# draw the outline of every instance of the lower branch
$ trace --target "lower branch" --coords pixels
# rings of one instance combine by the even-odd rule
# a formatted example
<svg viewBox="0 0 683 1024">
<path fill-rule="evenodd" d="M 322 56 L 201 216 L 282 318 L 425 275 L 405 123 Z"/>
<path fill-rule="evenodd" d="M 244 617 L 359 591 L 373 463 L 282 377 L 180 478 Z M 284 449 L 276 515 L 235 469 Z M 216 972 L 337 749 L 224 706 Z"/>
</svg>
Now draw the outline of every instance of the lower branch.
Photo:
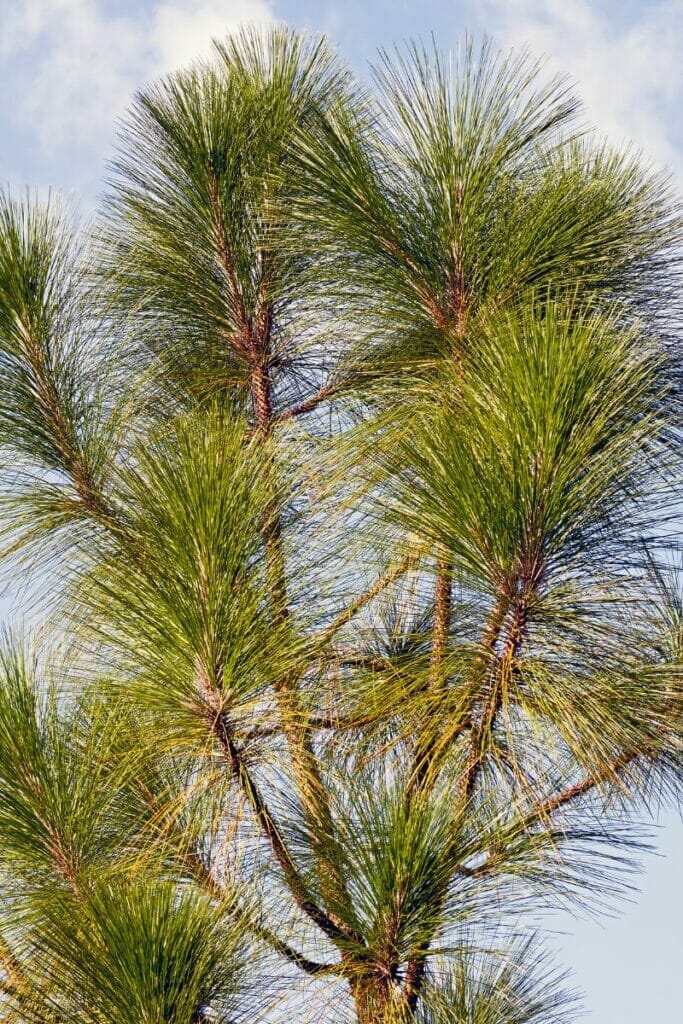
<svg viewBox="0 0 683 1024">
<path fill-rule="evenodd" d="M 528 620 L 528 607 L 526 595 L 523 594 L 512 612 L 504 641 L 503 650 L 497 665 L 491 684 L 491 692 L 482 712 L 477 727 L 473 730 L 468 761 L 459 784 L 459 793 L 464 803 L 468 801 L 472 794 L 483 763 L 487 738 L 491 736 L 499 713 L 505 700 L 514 661 L 519 652 Z"/>
<path fill-rule="evenodd" d="M 432 639 L 429 679 L 427 689 L 432 699 L 445 691 L 447 683 L 447 656 L 451 619 L 452 595 L 452 565 L 449 559 L 442 557 L 437 566 L 434 607 L 434 624 Z M 429 711 L 427 727 L 423 729 L 417 739 L 412 768 L 408 782 L 407 799 L 411 799 L 413 793 L 422 789 L 427 779 L 434 742 L 434 736 L 432 724 L 433 714 Z"/>
<path fill-rule="evenodd" d="M 231 770 L 233 777 L 244 793 L 287 883 L 289 889 L 297 905 L 321 930 L 332 942 L 341 943 L 348 941 L 349 936 L 339 927 L 312 900 L 281 835 L 279 829 L 247 767 L 242 760 L 239 752 L 232 738 L 230 730 L 222 715 L 218 715 L 214 722 L 214 731 Z"/>
</svg>

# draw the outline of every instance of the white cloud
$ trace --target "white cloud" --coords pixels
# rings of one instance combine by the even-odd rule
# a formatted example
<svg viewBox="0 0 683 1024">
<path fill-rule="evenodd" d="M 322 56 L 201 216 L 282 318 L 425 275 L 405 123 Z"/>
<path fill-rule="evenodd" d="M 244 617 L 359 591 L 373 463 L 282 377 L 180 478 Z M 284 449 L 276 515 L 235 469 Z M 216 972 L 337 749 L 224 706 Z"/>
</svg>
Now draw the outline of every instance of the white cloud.
<svg viewBox="0 0 683 1024">
<path fill-rule="evenodd" d="M 5 63 L 5 89 L 14 95 L 8 114 L 36 139 L 46 155 L 68 149 L 83 149 L 102 154 L 111 139 L 114 119 L 124 110 L 134 89 L 151 77 L 181 65 L 209 51 L 211 37 L 224 35 L 243 22 L 272 20 L 271 0 L 171 0 L 138 5 L 136 13 L 116 14 L 101 0 L 19 0 L 0 28 L 0 57 Z"/>
<path fill-rule="evenodd" d="M 656 161 L 673 169 L 683 181 L 683 158 L 680 133 L 683 102 L 683 64 L 680 57 L 683 46 L 683 3 L 679 0 L 637 5 L 632 18 L 625 5 L 617 18 L 609 17 L 602 6 L 588 0 L 481 0 L 479 11 L 489 30 L 503 46 L 528 44 L 531 54 L 548 56 L 551 70 L 567 72 L 574 79 L 585 102 L 590 122 L 614 141 L 632 140 Z"/>
<path fill-rule="evenodd" d="M 268 0 L 224 0 L 220 3 L 213 0 L 181 0 L 177 2 L 160 4 L 155 10 L 153 17 L 153 36 L 160 70 L 167 70 L 180 66 L 207 51 L 210 38 L 224 35 L 243 22 L 265 22 L 272 19 L 272 10 Z"/>
</svg>

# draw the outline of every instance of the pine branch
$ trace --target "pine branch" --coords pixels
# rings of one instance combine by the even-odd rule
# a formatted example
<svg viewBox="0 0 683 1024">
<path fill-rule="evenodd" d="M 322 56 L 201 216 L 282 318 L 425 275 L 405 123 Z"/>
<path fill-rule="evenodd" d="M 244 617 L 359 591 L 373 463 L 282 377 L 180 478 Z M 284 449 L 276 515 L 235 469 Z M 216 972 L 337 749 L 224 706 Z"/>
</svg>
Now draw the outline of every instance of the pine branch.
<svg viewBox="0 0 683 1024">
<path fill-rule="evenodd" d="M 304 972 L 312 976 L 327 975 L 337 973 L 339 969 L 336 964 L 323 964 L 312 960 L 295 949 L 279 937 L 276 933 L 261 922 L 255 920 L 249 912 L 243 912 L 241 916 L 249 930 L 264 941 L 277 953 Z M 193 876 L 211 896 L 222 902 L 226 896 L 226 892 L 195 850 L 187 850 L 183 856 L 184 861 Z"/>
<path fill-rule="evenodd" d="M 269 445 L 275 422 L 269 364 L 274 313 L 267 296 L 263 267 L 265 255 L 261 259 L 261 271 L 254 315 L 250 316 L 244 304 L 235 274 L 230 242 L 222 212 L 215 178 L 210 176 L 210 201 L 218 256 L 228 284 L 228 301 L 239 331 L 235 342 L 250 366 L 250 390 L 256 425 L 256 436 L 265 448 Z M 287 740 L 294 770 L 294 778 L 307 820 L 315 827 L 323 826 L 331 842 L 334 826 L 326 792 L 312 747 L 308 727 L 299 712 L 297 680 L 287 673 L 275 687 L 282 723 L 282 730 Z M 329 936 L 344 937 L 345 931 L 310 901 L 273 819 L 248 773 L 244 774 L 231 736 L 226 734 L 219 737 L 235 777 L 242 785 L 296 901 Z M 263 530 L 271 612 L 274 624 L 284 624 L 289 618 L 286 570 L 281 520 L 275 495 L 263 508 Z M 329 902 L 340 899 L 348 905 L 349 898 L 344 881 L 325 853 L 317 851 L 321 884 Z M 273 473 L 273 463 L 269 460 L 269 472 Z"/>
<path fill-rule="evenodd" d="M 297 905 L 324 934 L 336 944 L 347 942 L 351 938 L 346 931 L 335 924 L 315 903 L 309 896 L 307 888 L 291 856 L 278 827 L 234 742 L 230 728 L 221 713 L 214 718 L 213 728 L 234 778 L 246 796 L 254 814 L 278 864 L 289 889 Z"/>
<path fill-rule="evenodd" d="M 288 409 L 275 418 L 275 423 L 279 424 L 288 420 L 294 418 L 304 415 L 316 409 L 319 405 L 333 397 L 345 388 L 347 382 L 341 382 L 328 385 L 322 388 L 312 397 Z"/>
<path fill-rule="evenodd" d="M 607 764 L 602 770 L 588 775 L 578 782 L 568 787 L 546 800 L 522 818 L 520 822 L 512 824 L 512 828 L 516 831 L 520 829 L 525 831 L 537 824 L 552 817 L 553 813 L 570 805 L 597 788 L 602 784 L 614 779 L 620 772 L 625 771 L 637 758 L 645 757 L 654 752 L 654 746 L 643 746 L 626 751 Z"/>
<path fill-rule="evenodd" d="M 220 202 L 218 182 L 212 168 L 208 169 L 208 189 L 218 263 L 223 273 L 226 284 L 228 308 L 235 324 L 235 330 L 226 341 L 242 358 L 247 359 L 252 356 L 252 336 L 250 319 L 242 295 L 236 273 L 234 260 Z"/>
<path fill-rule="evenodd" d="M 357 614 L 368 604 L 404 575 L 415 567 L 428 549 L 427 545 L 419 550 L 406 556 L 395 565 L 391 567 L 360 595 L 352 601 L 350 605 L 325 628 L 316 640 L 316 647 L 324 648 L 335 635 L 354 619 Z"/>
<path fill-rule="evenodd" d="M 496 718 L 503 702 L 508 678 L 522 642 L 528 618 L 527 596 L 524 592 L 513 610 L 504 641 L 500 658 L 491 670 L 494 676 L 489 697 L 477 723 L 472 730 L 468 760 L 458 785 L 457 805 L 464 811 L 471 797 L 482 763 L 482 749 L 485 738 L 493 730 Z M 425 976 L 430 941 L 412 952 L 408 961 L 403 988 L 403 995 L 407 1008 L 411 1013 L 415 1011 Z M 492 652 L 508 612 L 506 601 L 495 607 L 483 635 L 480 650 Z M 418 771 L 416 786 L 422 786 L 429 773 L 434 770 L 434 762 L 429 760 L 429 751 L 414 770 L 410 784 Z M 453 872 L 454 876 L 464 871 L 459 867 Z M 440 896 L 445 901 L 447 885 Z M 450 573 L 447 578 L 450 590 Z"/>
<path fill-rule="evenodd" d="M 508 598 L 501 592 L 494 604 L 481 637 L 469 676 L 464 681 L 465 692 L 469 694 L 467 705 L 460 713 L 456 722 L 448 727 L 434 740 L 424 745 L 424 753 L 421 761 L 414 761 L 413 774 L 417 773 L 416 780 L 421 778 L 424 782 L 435 779 L 444 760 L 456 739 L 468 728 L 472 726 L 472 714 L 480 693 L 480 684 L 489 668 L 491 659 L 508 611 Z M 411 780 L 410 789 L 414 785 Z"/>
<path fill-rule="evenodd" d="M 492 678 L 489 696 L 481 713 L 479 721 L 472 733 L 469 757 L 462 776 L 458 785 L 459 797 L 466 804 L 471 797 L 485 756 L 484 744 L 487 738 L 491 736 L 499 713 L 505 700 L 514 662 L 519 653 L 528 621 L 528 597 L 525 587 L 521 596 L 514 603 L 505 633 L 501 655 L 492 668 Z"/>
</svg>

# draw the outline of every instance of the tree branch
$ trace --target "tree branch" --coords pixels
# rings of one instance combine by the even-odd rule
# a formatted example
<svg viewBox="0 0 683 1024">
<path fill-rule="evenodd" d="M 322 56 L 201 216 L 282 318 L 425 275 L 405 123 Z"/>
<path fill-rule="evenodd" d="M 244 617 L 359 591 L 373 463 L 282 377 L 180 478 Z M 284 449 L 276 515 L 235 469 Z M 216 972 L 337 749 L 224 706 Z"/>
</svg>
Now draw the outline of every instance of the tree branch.
<svg viewBox="0 0 683 1024">
<path fill-rule="evenodd" d="M 279 829 L 246 765 L 241 758 L 240 753 L 233 740 L 230 729 L 223 715 L 219 713 L 213 719 L 213 729 L 235 780 L 244 793 L 287 883 L 289 889 L 297 905 L 321 930 L 332 941 L 336 943 L 348 941 L 349 935 L 332 921 L 311 899 L 304 883 L 281 835 Z"/>
<path fill-rule="evenodd" d="M 369 603 L 403 575 L 412 569 L 429 548 L 425 546 L 418 551 L 406 556 L 398 563 L 389 569 L 366 590 L 360 595 L 328 626 L 323 630 L 318 639 L 318 644 L 323 647 Z"/>
<path fill-rule="evenodd" d="M 550 819 L 555 812 L 581 798 L 626 768 L 639 757 L 647 756 L 651 749 L 645 746 L 628 750 L 615 758 L 599 772 L 592 773 L 543 801 L 520 818 L 504 828 L 504 842 L 499 841 L 495 844 L 503 853 L 505 842 L 526 831 L 543 821 Z M 494 849 L 483 863 L 471 869 L 464 865 L 459 866 L 456 873 L 465 877 L 479 877 L 489 874 L 496 869 L 499 860 Z"/>
<path fill-rule="evenodd" d="M 546 800 L 522 819 L 521 828 L 525 829 L 548 817 L 561 808 L 567 806 L 588 793 L 610 778 L 626 768 L 639 757 L 646 756 L 651 750 L 646 746 L 627 751 L 611 761 L 602 771 L 590 774 L 578 782 L 568 787 Z"/>
<path fill-rule="evenodd" d="M 248 928 L 269 945 L 280 955 L 306 973 L 312 976 L 334 973 L 338 970 L 338 965 L 333 964 L 329 965 L 310 960 L 279 937 L 270 929 L 247 914 L 240 914 Z M 193 850 L 188 850 L 183 857 L 195 878 L 207 891 L 211 895 L 220 900 L 225 898 L 226 893 L 199 855 Z"/>
<path fill-rule="evenodd" d="M 495 601 L 482 635 L 472 666 L 471 677 L 466 683 L 469 689 L 469 697 L 466 708 L 462 709 L 456 721 L 450 724 L 437 740 L 426 745 L 422 761 L 415 761 L 413 771 L 425 780 L 435 777 L 448 750 L 465 729 L 471 727 L 476 699 L 479 692 L 478 687 L 482 677 L 485 672 L 504 623 L 508 607 L 507 599 L 501 594 Z"/>
<path fill-rule="evenodd" d="M 246 359 L 251 371 L 250 388 L 258 436 L 264 445 L 269 441 L 275 422 L 270 374 L 270 350 L 273 325 L 273 310 L 266 294 L 262 275 L 253 316 L 246 308 L 236 275 L 215 176 L 210 168 L 209 178 L 210 196 L 219 261 L 223 267 L 228 285 L 228 303 L 235 314 L 240 336 L 234 342 Z M 275 690 L 294 770 L 294 778 L 308 824 L 331 839 L 335 831 L 328 798 L 305 722 L 299 715 L 298 679 L 290 674 L 280 680 Z M 338 924 L 311 901 L 277 827 L 238 752 L 226 723 L 219 714 L 216 719 L 219 729 L 219 739 L 234 776 L 245 792 L 297 904 L 334 942 L 359 941 L 342 924 Z M 263 533 L 271 610 L 274 623 L 285 623 L 289 615 L 286 570 L 281 521 L 275 496 L 266 503 L 263 512 Z M 332 907 L 336 901 L 350 906 L 350 897 L 344 880 L 333 861 L 320 846 L 314 850 L 324 900 Z"/>
<path fill-rule="evenodd" d="M 275 423 L 281 423 L 293 418 L 296 418 L 314 410 L 325 401 L 341 391 L 345 386 L 343 382 L 327 385 L 322 388 L 312 397 L 288 409 L 275 418 Z"/>
<path fill-rule="evenodd" d="M 528 612 L 525 595 L 520 600 L 513 614 L 489 699 L 477 724 L 473 729 L 468 762 L 459 785 L 460 805 L 465 806 L 475 784 L 481 764 L 481 747 L 485 734 L 492 729 L 504 695 L 504 689 L 511 664 L 519 649 L 526 624 Z M 403 994 L 408 1011 L 413 1014 L 416 1008 L 425 974 L 429 943 L 410 952 L 403 988 Z M 503 627 L 508 611 L 508 602 L 502 595 L 495 603 L 482 637 L 477 674 L 486 669 L 489 654 L 493 649 Z M 434 769 L 444 749 L 443 744 L 440 751 L 432 751 L 431 745 L 423 754 L 422 762 L 416 760 L 409 786 L 409 795 L 415 785 L 422 786 L 429 775 L 433 775 Z M 442 636 L 435 631 L 432 661 L 440 675 L 434 682 L 438 685 L 441 676 L 441 648 Z M 447 608 L 450 617 L 450 605 L 446 606 L 442 596 L 442 616 Z M 446 573 L 437 582 L 437 598 L 439 593 L 439 581 L 443 587 Z M 461 733 L 464 725 L 459 721 L 456 736 Z M 452 732 L 449 737 L 449 745 L 455 736 Z M 457 873 L 473 874 L 464 870 Z M 445 889 L 440 900 L 445 898 Z"/>
<path fill-rule="evenodd" d="M 484 739 L 492 733 L 499 712 L 505 698 L 513 663 L 520 649 L 528 619 L 528 600 L 525 592 L 514 607 L 506 634 L 503 650 L 491 684 L 491 691 L 477 726 L 473 731 L 468 761 L 458 788 L 462 799 L 466 802 L 471 796 L 482 766 Z"/>
</svg>

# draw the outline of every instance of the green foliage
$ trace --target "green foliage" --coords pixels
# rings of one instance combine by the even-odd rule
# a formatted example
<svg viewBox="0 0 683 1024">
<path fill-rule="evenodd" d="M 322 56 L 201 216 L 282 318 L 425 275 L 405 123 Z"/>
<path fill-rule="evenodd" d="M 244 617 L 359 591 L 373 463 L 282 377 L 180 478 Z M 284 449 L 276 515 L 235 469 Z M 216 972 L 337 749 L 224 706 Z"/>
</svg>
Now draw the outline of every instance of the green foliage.
<svg viewBox="0 0 683 1024">
<path fill-rule="evenodd" d="M 245 1011 L 246 994 L 241 992 L 243 967 L 238 952 L 239 934 L 203 894 L 179 892 L 172 884 L 143 882 L 97 889 L 89 893 L 70 915 L 54 914 L 39 936 L 34 955 L 38 962 L 44 960 L 47 979 L 54 984 L 54 992 L 43 1007 L 28 1005 L 27 1017 L 41 1021 L 58 1018 L 90 1024 L 127 1024 L 132 1020 L 169 1024 L 194 1024 L 210 1012 L 209 1019 L 228 1022 L 238 1010 Z"/>
<path fill-rule="evenodd" d="M 270 500 L 267 473 L 268 459 L 260 442 L 246 440 L 247 423 L 242 419 L 211 410 L 182 418 L 148 439 L 144 450 L 135 453 L 119 479 L 121 503 L 128 511 L 125 529 L 101 553 L 89 573 L 77 581 L 78 615 L 98 642 L 107 668 L 116 663 L 122 686 L 135 691 L 137 701 L 164 719 L 160 735 L 185 743 L 198 725 L 205 742 L 211 719 L 219 706 L 244 728 L 263 715 L 268 692 L 294 658 L 291 632 L 273 624 L 266 605 L 266 582 L 261 531 L 263 506 Z"/>
<path fill-rule="evenodd" d="M 459 954 L 427 990 L 418 1020 L 423 1024 L 525 1024 L 538 1021 L 548 1024 L 567 1020 L 575 1009 L 575 997 L 563 987 L 564 978 L 528 940 L 516 944 L 498 955 L 482 954 L 475 949 Z"/>
<path fill-rule="evenodd" d="M 53 200 L 42 207 L 27 200 L 19 201 L 0 194 L 0 385 L 3 397 L 0 413 L 2 447 L 0 466 L 13 485 L 3 493 L 1 508 L 5 554 L 53 538 L 66 526 L 73 535 L 74 521 L 80 518 L 112 524 L 113 516 L 106 498 L 108 479 L 119 443 L 124 410 L 107 391 L 111 376 L 106 350 L 94 343 L 95 328 L 94 311 L 89 308 L 75 223 Z"/>
<path fill-rule="evenodd" d="M 352 352 L 356 373 L 375 375 L 408 371 L 414 388 L 416 367 L 459 354 L 465 337 L 477 335 L 472 320 L 479 310 L 492 312 L 532 288 L 622 300 L 655 315 L 669 314 L 661 300 L 674 281 L 673 242 L 681 226 L 666 177 L 648 171 L 637 157 L 585 139 L 574 125 L 578 104 L 561 79 L 544 85 L 539 68 L 522 57 L 501 58 L 487 42 L 479 52 L 468 42 L 455 68 L 437 52 L 414 47 L 383 58 L 376 74 L 378 89 L 372 112 L 333 108 L 300 142 L 301 198 L 293 198 L 303 226 L 300 245 L 319 251 L 322 265 L 313 269 L 313 281 L 323 283 L 337 305 L 342 296 L 362 341 Z"/>
<path fill-rule="evenodd" d="M 101 704 L 90 708 L 87 719 L 85 707 L 61 708 L 59 691 L 39 678 L 36 665 L 28 663 L 20 649 L 3 651 L 0 703 L 0 750 L 2 785 L 0 812 L 3 824 L 2 865 L 28 888 L 54 885 L 54 872 L 66 882 L 68 876 L 106 864 L 119 840 L 111 830 L 123 780 L 113 772 L 111 750 L 120 721 L 114 708 Z"/>
<path fill-rule="evenodd" d="M 507 311 L 481 324 L 475 346 L 465 355 L 463 371 L 442 378 L 427 399 L 427 409 L 420 417 L 411 409 L 412 432 L 391 438 L 390 471 L 399 477 L 402 516 L 408 528 L 428 534 L 448 548 L 457 567 L 473 584 L 495 593 L 502 588 L 513 592 L 523 578 L 535 587 L 551 587 L 554 580 L 580 570 L 588 557 L 598 559 L 603 567 L 613 550 L 631 541 L 644 526 L 635 516 L 643 498 L 651 505 L 659 473 L 663 479 L 667 468 L 667 396 L 670 389 L 660 350 L 638 328 L 626 325 L 618 310 L 608 316 L 556 302 L 541 304 L 528 295 L 521 308 Z"/>
<path fill-rule="evenodd" d="M 648 843 L 641 812 L 660 801 L 680 799 L 682 598 L 672 529 L 680 512 L 679 208 L 667 181 L 632 153 L 615 151 L 581 130 L 575 96 L 528 61 L 467 42 L 455 61 L 419 46 L 380 56 L 373 90 L 362 88 L 324 41 L 277 28 L 244 32 L 217 44 L 212 58 L 144 88 L 124 123 L 107 201 L 87 240 L 54 204 L 0 200 L 0 359 L 4 556 L 9 580 L 32 590 L 45 620 L 26 644 L 7 640 L 0 664 L 0 1004 L 11 1024 L 149 1024 L 355 1018 L 362 1024 L 563 1024 L 575 1005 L 530 934 L 525 915 L 554 906 L 614 907 Z"/>
<path fill-rule="evenodd" d="M 253 367 L 253 332 L 266 322 L 272 323 L 268 361 L 273 369 L 292 356 L 297 340 L 288 329 L 297 263 L 283 257 L 281 240 L 291 228 L 278 200 L 283 191 L 291 188 L 291 138 L 296 127 L 306 131 L 315 112 L 326 107 L 344 86 L 347 74 L 322 40 L 303 38 L 286 29 L 275 29 L 267 38 L 248 32 L 217 47 L 217 63 L 170 76 L 141 93 L 124 128 L 121 157 L 117 160 L 102 264 L 107 276 L 120 293 L 115 309 L 132 311 L 133 320 L 123 322 L 134 343 L 163 361 L 166 383 L 200 400 L 228 390 L 243 398 Z"/>
</svg>

